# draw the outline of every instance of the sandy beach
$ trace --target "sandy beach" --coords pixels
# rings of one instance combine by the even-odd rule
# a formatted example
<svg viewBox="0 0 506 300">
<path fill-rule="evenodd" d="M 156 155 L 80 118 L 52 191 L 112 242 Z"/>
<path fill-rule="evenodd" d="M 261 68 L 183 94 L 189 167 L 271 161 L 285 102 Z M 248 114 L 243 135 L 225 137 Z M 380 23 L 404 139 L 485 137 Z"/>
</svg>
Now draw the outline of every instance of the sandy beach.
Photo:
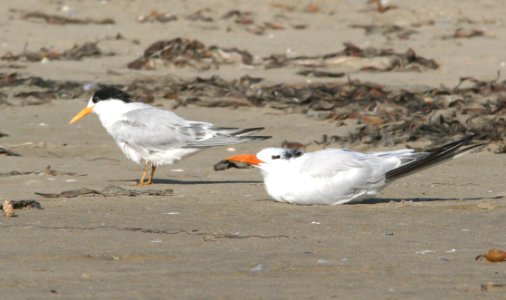
<svg viewBox="0 0 506 300">
<path fill-rule="evenodd" d="M 232 169 L 216 173 L 212 165 L 235 153 L 255 153 L 267 146 L 279 146 L 285 140 L 304 143 L 310 151 L 324 147 L 344 147 L 367 151 L 433 146 L 441 137 L 421 137 L 415 141 L 393 134 L 378 143 L 351 140 L 347 134 L 367 123 L 366 117 L 341 119 L 341 108 L 333 108 L 331 118 L 313 105 L 267 102 L 257 104 L 249 93 L 258 86 L 248 86 L 245 97 L 238 92 L 224 94 L 222 103 L 212 102 L 220 97 L 188 94 L 216 89 L 217 84 L 177 91 L 163 89 L 165 84 L 218 76 L 228 84 L 242 77 L 262 78 L 259 89 L 282 84 L 289 87 L 318 83 L 370 82 L 389 89 L 413 91 L 432 89 L 428 103 L 457 86 L 461 77 L 474 77 L 475 83 L 464 82 L 464 88 L 475 85 L 481 88 L 467 99 L 472 112 L 496 129 L 498 120 L 504 122 L 504 79 L 496 74 L 505 72 L 506 6 L 500 1 L 388 1 L 391 8 L 382 13 L 366 1 L 258 1 L 253 5 L 247 1 L 6 1 L 0 5 L 0 134 L 0 146 L 19 156 L 0 155 L 0 200 L 37 200 L 44 209 L 15 209 L 16 217 L 0 217 L 0 299 L 372 299 L 453 299 L 504 298 L 506 284 L 504 264 L 474 259 L 492 248 L 506 249 L 505 161 L 503 131 L 489 131 L 483 141 L 491 144 L 486 149 L 396 181 L 375 198 L 359 204 L 336 206 L 302 206 L 273 202 L 265 191 L 257 169 Z M 134 186 L 143 168 L 126 159 L 94 115 L 72 126 L 67 123 L 86 104 L 91 92 L 85 88 L 98 84 L 123 86 L 142 98 L 144 94 L 151 104 L 170 109 L 186 119 L 206 121 L 221 126 L 266 127 L 262 134 L 274 136 L 267 141 L 208 149 L 175 164 L 158 169 L 155 185 L 141 188 Z M 147 59 L 141 70 L 126 67 L 154 42 L 179 38 L 196 39 L 206 45 L 221 47 L 210 60 L 189 60 L 172 64 Z M 385 67 L 385 56 L 336 65 L 303 66 L 300 57 L 322 64 L 330 64 L 328 57 L 315 57 L 343 50 L 345 42 L 361 48 L 374 47 L 405 54 L 411 47 L 418 56 L 437 62 L 435 70 L 420 62 Z M 65 50 L 87 42 L 96 43 L 101 52 L 83 57 Z M 247 50 L 252 56 L 252 62 L 234 62 L 227 49 Z M 400 26 L 401 29 L 367 34 L 356 25 Z M 298 74 L 301 69 L 344 73 L 339 77 L 317 77 Z M 318 146 L 323 136 L 341 135 L 342 139 Z M 67 197 L 57 194 L 86 188 L 93 191 Z M 266 59 L 272 55 L 287 55 L 284 60 Z M 384 129 L 395 123 L 385 117 Z M 460 130 L 445 140 L 456 140 Z M 472 127 L 479 122 L 461 122 Z M 444 111 L 455 109 L 451 104 Z"/>
</svg>

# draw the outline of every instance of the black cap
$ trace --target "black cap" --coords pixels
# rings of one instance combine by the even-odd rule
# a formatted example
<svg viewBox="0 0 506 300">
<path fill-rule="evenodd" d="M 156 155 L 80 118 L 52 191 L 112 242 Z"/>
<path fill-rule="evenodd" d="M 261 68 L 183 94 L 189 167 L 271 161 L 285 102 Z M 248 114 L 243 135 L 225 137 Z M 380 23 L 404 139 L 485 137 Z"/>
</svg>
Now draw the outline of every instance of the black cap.
<svg viewBox="0 0 506 300">
<path fill-rule="evenodd" d="M 131 96 L 126 92 L 117 88 L 113 87 L 105 87 L 98 90 L 93 94 L 92 101 L 94 103 L 101 101 L 113 99 L 120 100 L 126 103 L 129 103 L 133 101 Z"/>
</svg>

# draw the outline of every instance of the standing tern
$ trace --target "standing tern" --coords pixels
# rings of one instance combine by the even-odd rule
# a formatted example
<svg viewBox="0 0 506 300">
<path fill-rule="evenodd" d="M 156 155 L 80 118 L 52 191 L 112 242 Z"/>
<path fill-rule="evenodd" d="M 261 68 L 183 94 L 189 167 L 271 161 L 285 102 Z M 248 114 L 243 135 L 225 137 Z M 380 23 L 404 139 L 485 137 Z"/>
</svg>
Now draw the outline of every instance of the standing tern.
<svg viewBox="0 0 506 300">
<path fill-rule="evenodd" d="M 113 138 L 126 157 L 139 164 L 144 164 L 144 171 L 139 181 L 138 186 L 153 184 L 153 176 L 157 166 L 172 164 L 186 156 L 208 147 L 237 144 L 245 142 L 269 139 L 269 136 L 249 136 L 249 134 L 263 129 L 263 127 L 242 129 L 234 128 L 215 127 L 210 123 L 186 120 L 170 111 L 159 109 L 145 103 L 135 102 L 129 94 L 116 88 L 106 87 L 96 91 L 89 100 L 87 106 L 78 113 L 69 123 L 73 124 L 92 112 L 97 114 L 104 128 Z M 144 180 L 151 164 L 151 172 L 147 181 Z"/>
<path fill-rule="evenodd" d="M 328 149 L 307 153 L 296 150 L 280 148 L 266 148 L 256 154 L 245 154 L 229 157 L 227 161 L 247 163 L 259 168 L 263 176 L 265 188 L 269 195 L 277 201 L 308 205 L 317 204 L 337 205 L 359 200 L 370 198 L 393 181 L 426 168 L 431 167 L 445 161 L 459 156 L 481 147 L 486 144 L 479 144 L 463 147 L 471 142 L 476 135 L 471 135 L 458 141 L 424 152 L 415 152 L 411 149 L 404 149 L 392 151 L 365 153 L 336 149 Z"/>
</svg>

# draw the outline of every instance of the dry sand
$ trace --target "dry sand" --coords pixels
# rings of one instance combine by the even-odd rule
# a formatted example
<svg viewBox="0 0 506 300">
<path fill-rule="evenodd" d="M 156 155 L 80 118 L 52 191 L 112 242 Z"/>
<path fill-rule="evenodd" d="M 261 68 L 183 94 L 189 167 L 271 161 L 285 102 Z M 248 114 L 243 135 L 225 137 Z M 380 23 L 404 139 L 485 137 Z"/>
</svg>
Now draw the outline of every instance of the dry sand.
<svg viewBox="0 0 506 300">
<path fill-rule="evenodd" d="M 415 299 L 504 297 L 505 288 L 482 292 L 481 285 L 488 282 L 506 283 L 505 265 L 473 260 L 490 248 L 506 248 L 505 162 L 504 156 L 485 151 L 467 156 L 396 182 L 380 194 L 381 199 L 356 205 L 335 206 L 298 206 L 272 202 L 262 187 L 261 178 L 256 169 L 213 172 L 212 165 L 230 154 L 225 147 L 207 150 L 171 166 L 160 168 L 153 190 L 174 189 L 173 196 L 41 198 L 33 192 L 53 193 L 85 187 L 100 190 L 111 184 L 131 189 L 142 168 L 125 159 L 93 115 L 74 126 L 67 125 L 68 120 L 85 105 L 86 99 L 67 101 L 57 99 L 39 106 L 0 106 L 0 131 L 10 135 L 0 139 L 1 144 L 22 155 L 18 157 L 0 156 L 0 171 L 42 172 L 49 164 L 53 170 L 83 174 L 87 176 L 53 176 L 32 174 L 0 177 L 0 200 L 37 199 L 45 209 L 16 210 L 16 218 L 0 217 L 0 299 L 89 298 L 112 299 L 329 299 Z M 308 29 L 271 31 L 259 37 L 234 26 L 229 32 L 223 22 L 207 23 L 190 22 L 181 17 L 176 22 L 138 24 L 137 17 L 154 9 L 168 11 L 182 17 L 209 6 L 211 15 L 218 16 L 232 9 L 253 10 L 260 19 L 269 20 L 281 12 L 269 5 L 279 1 L 202 1 L 182 1 L 169 4 L 164 1 L 27 1 L 4 1 L 0 8 L 2 52 L 21 52 L 26 43 L 32 51 L 44 46 L 66 49 L 77 43 L 102 39 L 121 33 L 128 41 L 107 40 L 100 43 L 102 49 L 114 51 L 116 56 L 76 61 L 54 61 L 47 63 L 19 63 L 27 68 L 12 70 L 2 61 L 0 71 L 40 76 L 44 78 L 113 83 L 120 83 L 144 76 L 178 76 L 190 78 L 215 74 L 231 79 L 247 74 L 279 81 L 295 82 L 305 80 L 287 69 L 271 70 L 229 67 L 203 72 L 187 69 L 162 68 L 156 71 L 132 71 L 125 68 L 150 42 L 184 36 L 223 46 L 239 46 L 261 56 L 284 52 L 289 48 L 301 54 L 321 54 L 341 49 L 342 42 L 351 41 L 360 46 L 375 45 L 403 51 L 410 47 L 422 55 L 443 62 L 439 70 L 427 72 L 353 73 L 352 77 L 395 85 L 456 85 L 459 77 L 470 75 L 491 80 L 504 67 L 506 39 L 504 19 L 506 6 L 500 1 L 389 1 L 401 7 L 384 14 L 376 13 L 362 1 L 315 1 L 322 11 L 315 14 L 301 12 L 310 1 L 285 2 L 295 6 L 294 12 L 283 12 L 295 23 L 309 24 Z M 191 106 L 179 108 L 175 112 L 186 118 L 209 121 L 219 125 L 266 126 L 265 134 L 274 135 L 272 140 L 236 146 L 238 152 L 255 152 L 268 145 L 278 145 L 285 139 L 307 143 L 336 131 L 335 123 L 318 121 L 300 114 L 287 114 L 267 108 L 204 108 Z M 364 36 L 363 30 L 347 28 L 349 24 L 392 23 L 403 25 L 434 19 L 434 26 L 420 28 L 417 35 L 408 40 L 387 40 L 382 35 Z M 61 26 L 23 20 L 14 9 L 80 17 L 114 18 L 116 25 L 71 25 Z M 486 37 L 443 42 L 438 36 L 452 33 L 460 25 L 486 30 Z M 477 23 L 461 25 L 466 18 Z M 156 103 L 168 107 L 166 101 Z M 70 11 L 60 11 L 66 5 Z"/>
</svg>

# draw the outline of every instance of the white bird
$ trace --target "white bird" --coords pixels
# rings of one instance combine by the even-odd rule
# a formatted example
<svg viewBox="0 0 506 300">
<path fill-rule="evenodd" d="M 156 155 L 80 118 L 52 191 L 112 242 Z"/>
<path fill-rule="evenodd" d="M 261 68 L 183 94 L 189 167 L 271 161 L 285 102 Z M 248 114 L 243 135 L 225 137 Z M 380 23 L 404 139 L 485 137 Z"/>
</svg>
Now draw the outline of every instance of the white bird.
<svg viewBox="0 0 506 300">
<path fill-rule="evenodd" d="M 265 148 L 257 154 L 244 154 L 228 157 L 227 161 L 246 163 L 258 167 L 261 171 L 267 193 L 277 201 L 308 205 L 317 204 L 335 205 L 358 201 L 372 197 L 394 180 L 435 165 L 449 159 L 454 158 L 485 145 L 479 144 L 463 147 L 477 135 L 471 135 L 460 140 L 425 152 L 415 152 L 411 149 L 404 149 L 392 151 L 365 153 L 336 149 L 328 149 L 307 153 L 296 150 L 280 148 Z"/>
<path fill-rule="evenodd" d="M 153 184 L 153 177 L 157 166 L 172 164 L 186 156 L 208 147 L 243 143 L 243 142 L 263 140 L 270 138 L 269 136 L 248 136 L 248 134 L 264 129 L 260 127 L 243 129 L 215 127 L 211 124 L 204 122 L 188 121 L 170 111 L 159 109 L 145 103 L 135 102 L 129 94 L 121 90 L 109 86 L 96 91 L 91 97 L 86 107 L 79 112 L 70 122 L 71 125 L 92 112 L 97 114 L 104 128 L 113 138 L 126 157 L 138 164 L 145 164 L 144 172 L 139 181 L 139 186 Z M 149 168 L 151 164 L 151 173 L 147 181 L 144 181 Z"/>
</svg>

